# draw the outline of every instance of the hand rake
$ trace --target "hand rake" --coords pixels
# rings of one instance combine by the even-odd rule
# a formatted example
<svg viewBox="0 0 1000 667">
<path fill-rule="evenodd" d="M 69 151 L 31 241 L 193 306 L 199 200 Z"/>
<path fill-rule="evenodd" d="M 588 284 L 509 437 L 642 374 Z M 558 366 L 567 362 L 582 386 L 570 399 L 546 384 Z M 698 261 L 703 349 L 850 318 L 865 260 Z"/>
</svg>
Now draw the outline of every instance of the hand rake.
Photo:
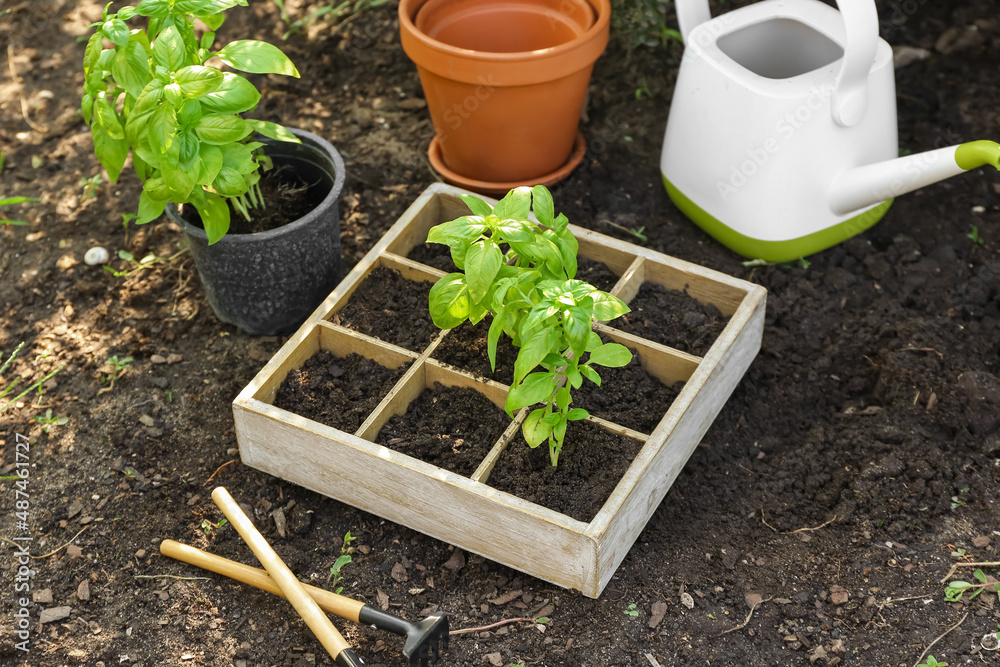
<svg viewBox="0 0 1000 667">
<path fill-rule="evenodd" d="M 432 661 L 437 661 L 441 649 L 447 650 L 449 641 L 449 622 L 446 613 L 438 612 L 419 622 L 411 622 L 358 601 L 314 586 L 303 585 L 306 591 L 318 604 L 321 609 L 346 619 L 368 625 L 405 637 L 403 655 L 408 658 L 410 667 L 428 667 Z M 159 551 L 164 555 L 234 579 L 281 596 L 281 591 L 266 572 L 171 540 L 162 540 Z"/>
</svg>

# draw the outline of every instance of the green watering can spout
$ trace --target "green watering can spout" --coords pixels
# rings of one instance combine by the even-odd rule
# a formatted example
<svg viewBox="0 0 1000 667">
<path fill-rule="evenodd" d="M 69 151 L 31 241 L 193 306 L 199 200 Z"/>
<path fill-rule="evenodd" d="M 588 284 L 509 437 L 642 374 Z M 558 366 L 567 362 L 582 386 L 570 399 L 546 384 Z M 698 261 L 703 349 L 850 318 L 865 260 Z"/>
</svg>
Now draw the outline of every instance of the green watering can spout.
<svg viewBox="0 0 1000 667">
<path fill-rule="evenodd" d="M 1000 143 L 986 140 L 980 140 L 961 144 L 956 148 L 955 159 L 958 166 L 967 171 L 986 165 L 990 165 L 1000 170 Z"/>
</svg>

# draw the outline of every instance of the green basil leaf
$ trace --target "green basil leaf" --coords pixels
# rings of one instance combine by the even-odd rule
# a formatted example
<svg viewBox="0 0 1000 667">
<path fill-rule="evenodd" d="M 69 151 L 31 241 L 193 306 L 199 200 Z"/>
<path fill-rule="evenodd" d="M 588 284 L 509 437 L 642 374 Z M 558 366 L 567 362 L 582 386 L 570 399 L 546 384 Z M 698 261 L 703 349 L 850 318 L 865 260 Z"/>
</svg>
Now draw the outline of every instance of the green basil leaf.
<svg viewBox="0 0 1000 667">
<path fill-rule="evenodd" d="M 587 364 L 578 366 L 578 369 L 585 377 L 598 386 L 601 386 L 602 381 L 597 371 Z"/>
<path fill-rule="evenodd" d="M 178 166 L 186 171 L 192 171 L 197 168 L 196 161 L 199 156 L 200 143 L 194 133 L 186 131 L 182 131 L 178 133 L 177 139 L 179 144 L 178 162 Z M 195 180 L 197 180 L 197 174 L 195 174 Z"/>
<path fill-rule="evenodd" d="M 496 355 L 499 338 L 503 331 L 503 324 L 506 319 L 506 306 L 495 314 L 490 326 L 488 333 L 488 354 L 491 364 L 491 370 L 495 372 L 496 368 Z"/>
<path fill-rule="evenodd" d="M 474 215 L 484 217 L 491 215 L 494 209 L 487 203 L 478 197 L 466 194 L 459 194 L 458 196 L 464 201 Z"/>
<path fill-rule="evenodd" d="M 136 101 L 128 117 L 125 128 L 125 135 L 131 145 L 136 146 L 140 144 L 141 137 L 145 136 L 149 121 L 159 105 L 164 95 L 162 83 L 154 79 L 148 83 Z"/>
<path fill-rule="evenodd" d="M 279 124 L 261 120 L 247 119 L 246 122 L 253 130 L 262 135 L 277 140 L 292 143 L 301 143 L 301 140 L 287 128 Z"/>
<path fill-rule="evenodd" d="M 147 193 L 145 188 L 140 194 L 137 215 L 135 222 L 137 224 L 145 224 L 159 218 L 162 214 L 167 202 L 166 200 L 153 200 Z"/>
<path fill-rule="evenodd" d="M 173 155 L 175 160 L 179 153 L 179 146 L 176 139 L 177 131 L 176 112 L 170 104 L 161 104 L 150 115 L 146 130 L 152 150 L 160 156 Z"/>
<path fill-rule="evenodd" d="M 572 401 L 570 389 L 564 386 L 556 392 L 556 406 L 560 412 L 565 412 Z"/>
<path fill-rule="evenodd" d="M 550 317 L 554 316 L 559 312 L 559 308 L 549 303 L 543 302 L 531 309 L 527 316 L 523 321 L 520 327 L 522 335 L 528 334 L 536 327 L 544 323 Z"/>
<path fill-rule="evenodd" d="M 481 303 L 492 284 L 503 261 L 502 253 L 497 245 L 490 239 L 483 239 L 473 244 L 466 255 L 465 262 L 466 281 L 469 288 L 469 295 L 473 303 Z"/>
<path fill-rule="evenodd" d="M 128 155 L 129 145 L 126 140 L 120 118 L 103 96 L 95 101 L 92 132 L 95 149 L 95 154 L 102 165 L 107 170 L 110 181 L 115 182 Z"/>
<path fill-rule="evenodd" d="M 176 26 L 172 25 L 158 34 L 153 45 L 153 57 L 156 64 L 170 71 L 178 71 L 187 64 L 188 56 L 184 41 Z"/>
<path fill-rule="evenodd" d="M 128 43 L 130 31 L 124 21 L 118 18 L 113 18 L 106 21 L 101 27 L 101 31 L 104 35 L 108 39 L 117 46 L 123 47 Z"/>
<path fill-rule="evenodd" d="M 591 331 L 588 336 L 588 340 L 585 348 L 585 352 L 591 352 L 595 349 L 603 344 L 603 342 L 600 337 L 595 331 Z"/>
<path fill-rule="evenodd" d="M 211 31 L 217 31 L 223 24 L 225 20 L 225 16 L 220 13 L 213 15 L 202 15 L 198 17 Z"/>
<path fill-rule="evenodd" d="M 165 18 L 170 12 L 170 4 L 168 0 L 142 0 L 136 7 L 136 13 L 143 16 L 159 18 Z"/>
<path fill-rule="evenodd" d="M 470 311 L 470 302 L 464 274 L 458 273 L 452 273 L 443 277 L 431 288 L 429 298 L 429 310 L 434 324 L 441 329 L 452 329 L 466 320 Z"/>
<path fill-rule="evenodd" d="M 591 318 L 589 313 L 584 308 L 576 307 L 568 310 L 563 320 L 563 329 L 570 347 L 575 357 L 580 358 L 586 349 L 591 331 Z"/>
<path fill-rule="evenodd" d="M 592 317 L 598 321 L 610 321 L 618 317 L 632 311 L 624 302 L 608 293 L 596 290 L 592 294 L 593 304 Z"/>
<path fill-rule="evenodd" d="M 527 223 L 523 221 L 507 219 L 503 221 L 497 226 L 497 230 L 504 241 L 509 242 L 529 243 L 533 240 L 535 233 Z"/>
<path fill-rule="evenodd" d="M 173 7 L 175 13 L 193 14 L 201 12 L 206 10 L 210 0 L 175 0 Z"/>
<path fill-rule="evenodd" d="M 143 193 L 152 200 L 157 201 L 169 201 L 170 193 L 166 185 L 162 176 L 157 176 L 147 180 L 144 185 Z"/>
<path fill-rule="evenodd" d="M 91 71 L 97 64 L 103 48 L 103 33 L 97 30 L 89 39 L 85 51 L 83 65 L 85 74 Z"/>
<path fill-rule="evenodd" d="M 608 367 L 622 367 L 626 365 L 631 361 L 633 356 L 630 350 L 623 345 L 616 343 L 608 343 L 599 347 L 590 353 L 588 363 Z"/>
<path fill-rule="evenodd" d="M 223 161 L 225 165 L 235 169 L 242 174 L 246 175 L 257 171 L 259 165 L 255 157 L 254 150 L 263 144 L 253 142 L 248 143 L 231 143 L 220 146 L 223 157 Z"/>
<path fill-rule="evenodd" d="M 574 421 L 581 420 L 585 419 L 590 416 L 589 412 L 582 408 L 573 408 L 567 412 L 566 417 L 566 421 Z"/>
<path fill-rule="evenodd" d="M 224 114 L 229 113 L 241 113 L 253 109 L 257 104 L 260 98 L 260 94 L 252 84 L 241 76 L 230 72 L 223 73 L 223 79 L 214 90 L 204 95 L 200 100 L 206 111 Z"/>
<path fill-rule="evenodd" d="M 111 71 L 115 81 L 131 95 L 137 98 L 141 95 L 145 87 L 152 79 L 149 67 L 148 55 L 142 45 L 135 41 L 130 41 L 121 49 L 117 53 L 111 65 Z"/>
<path fill-rule="evenodd" d="M 173 159 L 165 158 L 161 164 L 161 173 L 169 195 L 168 200 L 176 202 L 187 202 L 196 186 L 197 175 L 193 170 L 181 168 Z"/>
<path fill-rule="evenodd" d="M 223 165 L 223 153 L 219 147 L 204 143 L 201 143 L 199 153 L 199 175 L 197 179 L 198 184 L 204 186 L 209 186 L 217 177 Z"/>
<path fill-rule="evenodd" d="M 567 421 L 563 419 L 556 423 L 553 427 L 552 437 L 555 442 L 555 446 L 553 448 L 550 441 L 550 459 L 553 466 L 556 466 L 556 462 L 564 439 L 567 427 Z"/>
<path fill-rule="evenodd" d="M 208 144 L 219 145 L 230 144 L 241 140 L 253 132 L 253 128 L 243 119 L 235 115 L 212 114 L 203 116 L 194 127 L 195 132 L 200 140 Z"/>
<path fill-rule="evenodd" d="M 223 165 L 212 185 L 214 190 L 219 194 L 226 197 L 237 197 L 247 192 L 248 187 L 244 176 L 234 169 Z"/>
<path fill-rule="evenodd" d="M 122 20 L 126 21 L 132 18 L 136 15 L 136 7 L 127 6 L 123 7 L 117 11 L 117 17 Z"/>
<path fill-rule="evenodd" d="M 552 232 L 555 236 L 554 242 L 560 253 L 567 278 L 573 279 L 577 273 L 578 263 L 577 257 L 578 251 L 578 243 L 576 239 L 568 229 L 565 229 L 560 233 Z"/>
<path fill-rule="evenodd" d="M 514 384 L 517 384 L 543 360 L 549 352 L 553 351 L 558 342 L 558 336 L 553 328 L 540 330 L 524 340 L 515 362 Z"/>
<path fill-rule="evenodd" d="M 552 229 L 559 233 L 560 233 L 567 229 L 568 225 L 568 219 L 564 214 L 560 213 L 552 222 Z"/>
<path fill-rule="evenodd" d="M 291 61 L 280 49 L 266 42 L 255 40 L 238 40 L 228 44 L 222 49 L 214 54 L 221 60 L 235 69 L 246 72 L 264 74 L 279 74 L 299 78 L 299 73 Z"/>
<path fill-rule="evenodd" d="M 533 201 L 533 207 L 536 219 L 542 224 L 546 226 L 551 226 L 554 215 L 554 205 L 552 197 L 548 189 L 542 185 L 535 185 L 531 190 Z"/>
<path fill-rule="evenodd" d="M 81 109 L 85 123 L 89 126 L 91 124 L 94 99 L 90 94 L 85 94 L 81 99 Z"/>
<path fill-rule="evenodd" d="M 547 414 L 547 408 L 538 408 L 530 413 L 526 419 L 522 427 L 522 433 L 526 442 L 530 447 L 535 448 L 547 440 L 552 430 L 551 426 L 542 420 Z"/>
<path fill-rule="evenodd" d="M 179 85 L 182 95 L 187 98 L 198 98 L 216 89 L 223 81 L 223 73 L 218 69 L 201 65 L 192 65 L 180 69 L 175 76 L 175 82 Z"/>
<path fill-rule="evenodd" d="M 537 372 L 529 375 L 520 383 L 510 389 L 508 393 L 504 409 L 511 414 L 524 407 L 546 401 L 552 396 L 556 386 L 553 376 L 546 372 Z"/>
<path fill-rule="evenodd" d="M 454 220 L 431 227 L 428 233 L 427 242 L 451 245 L 453 240 L 459 240 L 470 242 L 480 237 L 487 228 L 480 216 L 463 216 Z"/>
<path fill-rule="evenodd" d="M 502 219 L 510 219 L 523 220 L 527 219 L 530 211 L 531 203 L 531 189 L 526 186 L 520 186 L 508 192 L 497 204 L 493 209 L 493 214 Z"/>
<path fill-rule="evenodd" d="M 209 245 L 216 243 L 226 234 L 230 225 L 230 216 L 229 207 L 223 198 L 211 192 L 202 191 L 192 200 L 198 211 L 208 238 Z"/>
<path fill-rule="evenodd" d="M 178 125 L 187 129 L 192 129 L 195 124 L 202 118 L 201 104 L 196 100 L 188 98 L 177 112 Z"/>
</svg>

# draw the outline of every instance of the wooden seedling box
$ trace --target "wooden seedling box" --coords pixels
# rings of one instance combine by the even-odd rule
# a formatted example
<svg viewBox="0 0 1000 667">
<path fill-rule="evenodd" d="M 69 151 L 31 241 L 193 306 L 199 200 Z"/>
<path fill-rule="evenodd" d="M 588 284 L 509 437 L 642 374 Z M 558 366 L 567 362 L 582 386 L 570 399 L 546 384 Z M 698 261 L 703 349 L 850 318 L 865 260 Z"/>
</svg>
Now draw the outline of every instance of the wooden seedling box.
<svg viewBox="0 0 1000 667">
<path fill-rule="evenodd" d="M 588 524 L 484 485 L 503 447 L 515 436 L 527 410 L 521 412 L 471 477 L 463 477 L 372 442 L 387 418 L 405 411 L 409 402 L 434 383 L 473 387 L 502 407 L 507 386 L 466 375 L 429 358 L 447 332 L 442 332 L 426 349 L 406 350 L 329 322 L 375 265 L 397 268 L 409 279 L 434 281 L 445 273 L 406 258 L 411 249 L 423 243 L 430 227 L 468 213 L 457 188 L 437 183 L 429 187 L 234 400 L 235 422 L 243 463 L 563 587 L 576 589 L 590 597 L 598 597 L 759 350 L 763 327 L 766 292 L 762 287 L 572 225 L 582 256 L 606 263 L 620 278 L 611 292 L 629 302 L 645 280 L 684 291 L 732 317 L 705 357 L 696 357 L 598 323 L 596 330 L 637 350 L 644 369 L 667 384 L 685 381 L 682 391 L 651 433 L 644 434 L 592 417 L 600 425 L 644 442 L 642 448 L 598 514 Z M 322 348 L 340 357 L 355 351 L 392 369 L 410 363 L 406 373 L 355 433 L 345 433 L 273 406 L 274 395 L 285 376 Z"/>
</svg>

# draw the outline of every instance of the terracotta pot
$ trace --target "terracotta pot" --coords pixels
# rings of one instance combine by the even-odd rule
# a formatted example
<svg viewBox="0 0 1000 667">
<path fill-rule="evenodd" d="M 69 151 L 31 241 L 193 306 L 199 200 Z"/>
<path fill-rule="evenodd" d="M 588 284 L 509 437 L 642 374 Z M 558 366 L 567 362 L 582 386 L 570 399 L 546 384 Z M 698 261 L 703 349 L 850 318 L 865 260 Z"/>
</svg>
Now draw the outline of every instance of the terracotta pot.
<svg viewBox="0 0 1000 667">
<path fill-rule="evenodd" d="M 400 0 L 399 11 L 402 47 L 416 64 L 436 133 L 429 152 L 433 164 L 448 180 L 473 189 L 504 192 L 515 185 L 555 182 L 569 173 L 584 155 L 584 145 L 577 129 L 593 65 L 608 43 L 610 0 Z"/>
</svg>

